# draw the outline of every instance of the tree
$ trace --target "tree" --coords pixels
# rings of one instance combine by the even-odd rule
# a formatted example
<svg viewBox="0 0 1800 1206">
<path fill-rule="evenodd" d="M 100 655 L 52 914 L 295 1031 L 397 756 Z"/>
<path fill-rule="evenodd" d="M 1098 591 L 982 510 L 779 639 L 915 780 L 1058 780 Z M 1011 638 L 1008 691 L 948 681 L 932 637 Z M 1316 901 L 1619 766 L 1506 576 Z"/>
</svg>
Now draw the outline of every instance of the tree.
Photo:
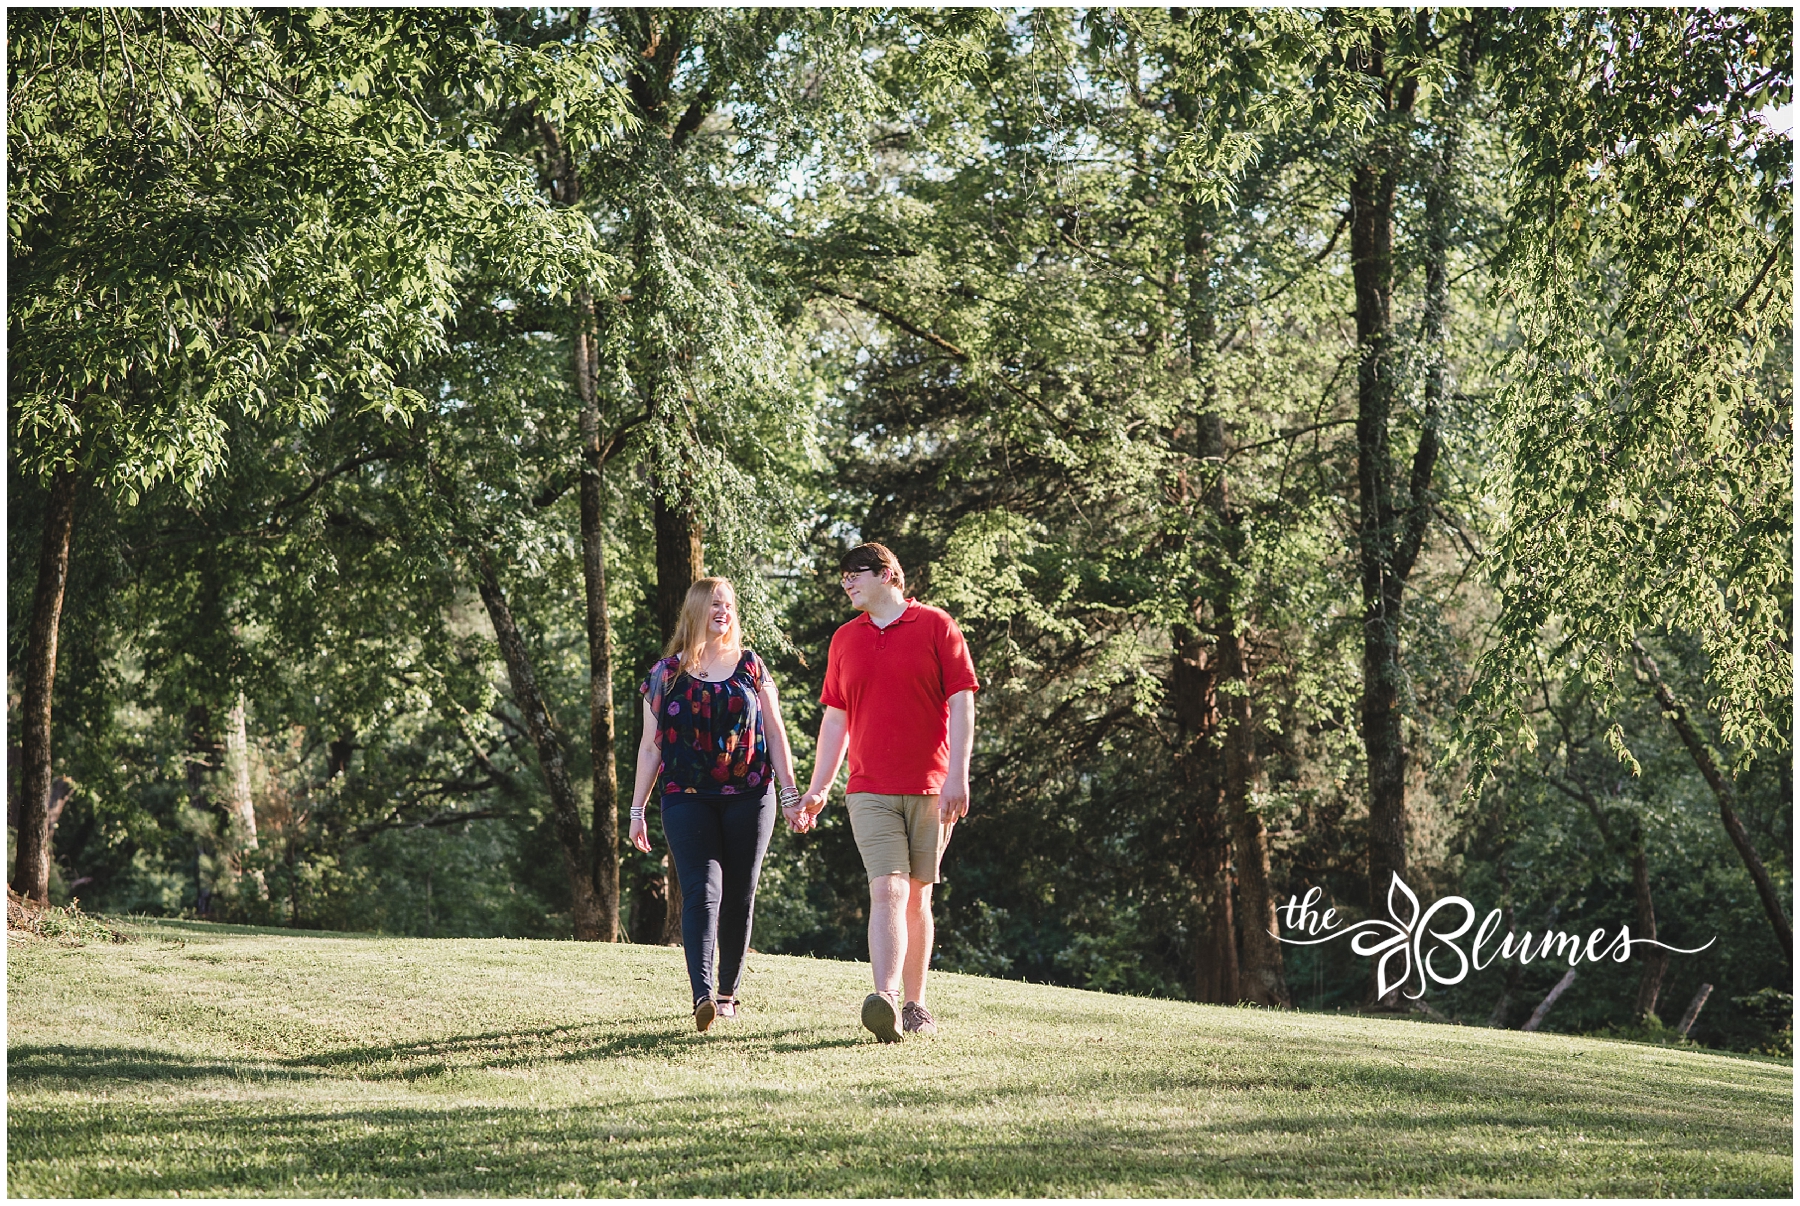
<svg viewBox="0 0 1800 1206">
<path fill-rule="evenodd" d="M 611 77 L 627 101 L 628 139 L 559 152 L 565 202 L 585 204 L 623 269 L 621 287 L 596 302 L 588 361 L 599 412 L 618 414 L 604 438 L 610 450 L 631 430 L 630 457 L 647 470 L 656 564 L 655 624 L 664 642 L 672 635 L 687 588 L 710 568 L 737 578 L 746 630 L 778 648 L 782 633 L 754 562 L 794 549 L 799 531 L 787 466 L 810 455 L 812 409 L 792 355 L 772 194 L 788 168 L 806 154 L 838 155 L 860 119 L 862 69 L 851 38 L 859 23 L 797 12 L 637 8 L 603 12 L 598 29 L 623 49 Z M 665 941 L 679 942 L 679 884 L 665 867 Z"/>
<path fill-rule="evenodd" d="M 1351 133 L 1348 219 L 1358 341 L 1357 396 L 1358 551 L 1363 611 L 1363 681 L 1360 720 L 1367 761 L 1369 826 L 1369 900 L 1374 908 L 1393 876 L 1408 874 L 1407 750 L 1403 727 L 1408 694 L 1401 650 L 1405 592 L 1434 514 L 1433 476 L 1440 449 L 1449 312 L 1448 261 L 1457 111 L 1471 85 L 1468 75 L 1472 29 L 1420 12 L 1350 19 L 1334 83 L 1360 101 L 1362 129 Z M 1425 194 L 1423 357 L 1412 357 L 1394 312 L 1395 242 L 1400 194 L 1418 181 Z M 1417 440 L 1404 477 L 1392 443 L 1397 412 L 1411 388 L 1409 361 L 1428 364 Z M 1435 83 L 1441 114 L 1423 115 L 1416 111 Z M 1417 144 L 1428 131 L 1436 145 L 1423 155 Z"/>
<path fill-rule="evenodd" d="M 25 803 L 14 888 L 42 900 L 48 888 L 47 814 L 55 645 L 75 502 L 83 484 L 132 502 L 165 478 L 196 489 L 222 462 L 229 413 L 273 409 L 317 419 L 330 396 L 388 413 L 405 413 L 416 401 L 396 380 L 397 363 L 433 343 L 454 300 L 454 255 L 473 246 L 555 277 L 585 254 L 578 230 L 522 199 L 517 169 L 483 151 L 478 130 L 445 132 L 408 99 L 419 87 L 471 85 L 483 69 L 497 69 L 479 17 L 464 14 L 68 13 L 45 10 L 9 20 L 10 374 L 13 456 L 47 486 L 52 504 L 40 564 L 28 662 Z"/>
<path fill-rule="evenodd" d="M 579 490 L 585 613 L 589 660 L 589 751 L 592 764 L 592 879 L 597 913 L 594 923 L 601 940 L 614 941 L 621 933 L 617 803 L 616 722 L 613 694 L 613 639 L 607 604 L 607 582 L 604 469 L 641 418 L 602 414 L 599 386 L 599 346 L 593 282 L 575 288 L 568 311 L 569 369 L 579 403 L 582 463 Z M 589 89 L 558 89 L 537 106 L 535 125 L 542 140 L 542 170 L 555 203 L 573 209 L 582 203 L 582 181 L 570 137 L 596 147 L 604 143 L 603 131 L 585 129 L 579 120 L 572 132 L 567 115 L 617 119 L 616 114 L 581 103 Z M 573 50 L 571 59 L 610 57 L 611 43 L 591 28 L 582 13 L 538 31 L 526 17 L 523 32 L 541 43 L 546 32 Z"/>
<path fill-rule="evenodd" d="M 1091 807 L 1121 859 L 1163 860 L 1183 849 L 1189 894 L 1201 898 L 1189 939 L 1195 990 L 1205 998 L 1285 1003 L 1264 814 L 1252 805 L 1290 688 L 1287 603 L 1267 575 L 1319 567 L 1316 478 L 1281 473 L 1299 437 L 1322 429 L 1314 400 L 1337 372 L 1308 358 L 1311 314 L 1262 306 L 1308 276 L 1338 241 L 1315 236 L 1310 187 L 1259 124 L 1249 136 L 1229 125 L 1248 111 L 1279 114 L 1292 65 L 1284 21 L 1091 19 L 1084 29 L 1055 13 L 992 29 L 984 86 L 924 110 L 897 176 L 820 237 L 816 291 L 825 305 L 854 306 L 888 328 L 893 344 L 852 327 L 846 338 L 861 362 L 849 411 L 868 509 L 845 517 L 864 534 L 889 540 L 971 630 L 994 695 L 983 714 L 1020 745 L 995 737 L 994 825 L 1007 825 L 1009 789 Z M 1118 796 L 1055 768 L 1095 765 L 1128 740 L 1150 762 L 1176 757 L 1180 788 L 1151 775 L 1142 793 L 1183 802 L 1177 816 L 1135 808 L 1130 823 L 1099 820 Z M 1265 341 L 1249 335 L 1265 318 L 1282 333 Z M 994 859 L 1046 858 L 1014 846 Z M 1144 55 L 1168 67 L 1146 77 Z"/>
<path fill-rule="evenodd" d="M 1522 733 L 1517 691 L 1540 633 L 1554 633 L 1554 656 L 1575 658 L 1598 690 L 1610 690 L 1641 633 L 1693 633 L 1707 656 L 1708 703 L 1740 769 L 1760 751 L 1787 748 L 1791 676 L 1791 376 L 1787 370 L 1792 277 L 1776 269 L 1791 249 L 1791 139 L 1767 126 L 1762 111 L 1792 97 L 1791 14 L 1786 11 L 1597 11 L 1516 13 L 1493 27 L 1501 95 L 1518 138 L 1513 236 L 1507 248 L 1505 286 L 1522 330 L 1497 413 L 1506 517 L 1494 544 L 1493 576 L 1503 599 L 1498 636 L 1466 701 L 1467 746 L 1485 768 L 1510 736 Z M 1772 924 L 1786 939 L 1786 915 L 1746 839 L 1739 847 L 1764 892 Z M 1706 771 L 1710 757 L 1694 744 L 1696 764 Z"/>
</svg>

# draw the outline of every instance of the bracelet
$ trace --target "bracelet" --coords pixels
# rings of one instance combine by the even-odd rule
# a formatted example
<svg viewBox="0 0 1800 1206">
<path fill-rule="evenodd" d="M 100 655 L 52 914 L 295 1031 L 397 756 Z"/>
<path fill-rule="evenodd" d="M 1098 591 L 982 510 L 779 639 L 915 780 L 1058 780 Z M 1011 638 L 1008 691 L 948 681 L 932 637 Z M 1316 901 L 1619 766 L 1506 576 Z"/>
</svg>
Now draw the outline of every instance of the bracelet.
<svg viewBox="0 0 1800 1206">
<path fill-rule="evenodd" d="M 796 786 L 784 785 L 777 788 L 781 808 L 785 810 L 798 804 L 801 798 L 801 794 Z"/>
<path fill-rule="evenodd" d="M 641 819 L 645 817 L 645 806 L 635 806 L 630 809 L 630 816 L 634 819 Z"/>
</svg>

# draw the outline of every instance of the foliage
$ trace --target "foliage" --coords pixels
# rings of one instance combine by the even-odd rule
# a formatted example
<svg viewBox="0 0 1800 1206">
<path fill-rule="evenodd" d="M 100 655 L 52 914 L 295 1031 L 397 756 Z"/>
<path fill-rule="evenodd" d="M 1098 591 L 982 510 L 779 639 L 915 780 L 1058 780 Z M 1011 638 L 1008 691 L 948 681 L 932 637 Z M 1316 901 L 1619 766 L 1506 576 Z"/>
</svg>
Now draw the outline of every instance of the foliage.
<svg viewBox="0 0 1800 1206">
<path fill-rule="evenodd" d="M 1736 803 L 1781 892 L 1791 893 L 1791 777 L 1788 723 L 1791 378 L 1788 351 L 1791 141 L 1765 121 L 1790 92 L 1785 13 L 1611 11 L 589 10 L 16 13 L 10 16 L 9 668 L 22 667 L 48 470 L 76 461 L 107 488 L 82 495 L 62 630 L 53 745 L 67 801 L 55 834 L 55 896 L 118 911 L 421 936 L 567 937 L 571 902 L 547 792 L 470 574 L 473 556 L 492 555 L 563 740 L 572 781 L 588 784 L 588 655 L 576 486 L 585 465 L 574 348 L 592 301 L 619 766 L 633 765 L 637 681 L 656 653 L 656 506 L 693 507 L 711 569 L 735 577 L 804 761 L 831 632 L 846 619 L 834 567 L 849 543 L 880 538 L 900 553 L 912 592 L 958 617 L 982 675 L 973 813 L 949 849 L 938 894 L 939 968 L 1166 998 L 1190 995 L 1204 948 L 1195 854 L 1204 813 L 1187 763 L 1198 726 L 1189 671 L 1231 634 L 1247 641 L 1256 784 L 1278 895 L 1319 887 L 1345 917 L 1368 908 L 1357 543 L 1356 340 L 1345 182 L 1372 145 L 1405 169 L 1395 202 L 1395 461 L 1421 441 L 1436 371 L 1442 448 L 1400 638 L 1413 888 L 1509 909 L 1520 928 L 1632 919 L 1631 865 L 1569 786 L 1589 791 L 1612 829 L 1642 834 L 1659 922 L 1679 945 L 1719 944 L 1672 961 L 1659 1008 L 1666 1023 L 1703 981 L 1718 986 L 1692 1038 L 1748 1052 L 1780 1046 L 1785 1019 L 1761 992 L 1790 978 L 1699 774 L 1621 650 L 1643 639 L 1708 740 L 1737 752 Z M 758 950 L 861 959 L 868 887 L 844 814 L 833 807 L 816 834 L 775 837 L 758 904 Z M 1518 1025 L 1558 973 L 1478 974 L 1429 1004 L 1468 1025 Z M 1545 1028 L 1624 1034 L 1639 964 L 1583 970 Z M 1364 1005 L 1367 961 L 1324 947 L 1286 950 L 1295 1004 L 1316 1012 Z M 257 845 L 227 824 L 222 722 L 243 705 Z M 1402 114 L 1356 65 L 1378 37 L 1420 89 Z M 1447 339 L 1428 337 L 1426 269 L 1439 230 L 1449 271 Z M 626 911 L 653 916 L 660 857 L 626 854 Z"/>
<path fill-rule="evenodd" d="M 80 946 L 89 941 L 112 942 L 126 942 L 131 940 L 128 935 L 100 919 L 85 914 L 75 899 L 65 906 L 43 906 L 8 890 L 7 925 L 9 945 L 16 935 L 21 938 L 33 937 L 56 940 L 65 945 Z"/>
<path fill-rule="evenodd" d="M 1732 1003 L 1747 1013 L 1770 1023 L 1774 1033 L 1770 1040 L 1761 1050 L 1765 1054 L 1791 1059 L 1793 1055 L 1793 1031 L 1794 1003 L 1792 995 L 1773 988 L 1765 988 L 1742 997 L 1733 998 Z"/>
<path fill-rule="evenodd" d="M 1792 140 L 1769 125 L 1768 110 L 1791 100 L 1791 12 L 1539 10 L 1499 34 L 1500 86 L 1519 145 L 1515 215 L 1501 287 L 1521 327 L 1497 413 L 1503 513 L 1491 571 L 1503 594 L 1498 643 L 1487 655 L 1469 706 L 1479 722 L 1516 729 L 1523 681 L 1546 628 L 1553 659 L 1572 655 L 1596 684 L 1610 681 L 1620 653 L 1642 632 L 1666 630 L 1694 634 L 1706 651 L 1708 703 L 1741 764 L 1761 750 L 1787 749 L 1792 672 L 1790 635 L 1792 482 L 1791 273 L 1776 268 L 1792 258 Z M 1482 729 L 1475 748 L 1491 750 L 1495 731 Z"/>
<path fill-rule="evenodd" d="M 482 125 L 431 111 L 431 102 L 481 88 L 499 72 L 495 46 L 478 16 L 447 10 L 430 15 L 360 10 L 284 14 L 244 10 L 80 12 L 42 9 L 9 17 L 9 398 L 13 452 L 29 474 L 79 462 L 128 504 L 165 479 L 194 490 L 223 467 L 232 414 L 319 421 L 335 406 L 403 415 L 420 401 L 396 379 L 404 361 L 438 344 L 454 305 L 459 262 L 477 253 L 552 286 L 595 258 L 585 230 L 550 211 L 514 163 L 487 150 Z"/>
</svg>

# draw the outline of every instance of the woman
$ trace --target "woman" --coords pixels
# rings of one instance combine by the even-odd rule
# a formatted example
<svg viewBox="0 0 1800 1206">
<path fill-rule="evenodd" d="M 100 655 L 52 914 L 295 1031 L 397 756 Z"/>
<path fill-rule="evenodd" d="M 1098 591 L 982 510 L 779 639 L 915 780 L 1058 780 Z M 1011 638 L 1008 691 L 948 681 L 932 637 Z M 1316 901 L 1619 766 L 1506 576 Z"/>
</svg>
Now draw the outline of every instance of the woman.
<svg viewBox="0 0 1800 1206">
<path fill-rule="evenodd" d="M 716 1017 L 732 1018 L 749 941 L 756 888 L 773 825 L 777 784 L 783 812 L 792 828 L 800 800 L 775 686 L 759 657 L 742 646 L 735 592 L 726 578 L 704 578 L 690 586 L 672 639 L 640 688 L 644 698 L 643 725 L 630 818 L 630 840 L 640 851 L 651 851 L 645 816 L 648 797 L 654 787 L 683 899 L 681 925 L 698 1031 L 706 1031 Z M 716 943 L 718 961 L 717 994 L 712 977 Z"/>
</svg>

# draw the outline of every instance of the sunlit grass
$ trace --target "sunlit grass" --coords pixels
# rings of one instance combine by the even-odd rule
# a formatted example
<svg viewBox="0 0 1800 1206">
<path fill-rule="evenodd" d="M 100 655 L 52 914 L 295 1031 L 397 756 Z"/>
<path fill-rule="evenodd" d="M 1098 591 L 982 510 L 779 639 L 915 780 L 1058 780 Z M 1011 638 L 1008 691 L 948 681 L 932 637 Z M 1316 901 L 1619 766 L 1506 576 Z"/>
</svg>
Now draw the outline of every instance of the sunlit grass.
<svg viewBox="0 0 1800 1206">
<path fill-rule="evenodd" d="M 883 1048 L 857 1027 L 865 966 L 754 954 L 745 984 L 746 1017 L 692 1034 L 679 950 L 518 941 L 406 940 L 159 923 L 124 927 L 141 937 L 131 945 L 16 944 L 9 952 L 9 1184 L 12 1195 L 883 1195 L 1790 1195 L 1792 1068 L 1784 1063 L 1593 1040 L 1372 1019 L 1196 1006 L 949 975 L 932 982 L 941 1037 Z"/>
</svg>

